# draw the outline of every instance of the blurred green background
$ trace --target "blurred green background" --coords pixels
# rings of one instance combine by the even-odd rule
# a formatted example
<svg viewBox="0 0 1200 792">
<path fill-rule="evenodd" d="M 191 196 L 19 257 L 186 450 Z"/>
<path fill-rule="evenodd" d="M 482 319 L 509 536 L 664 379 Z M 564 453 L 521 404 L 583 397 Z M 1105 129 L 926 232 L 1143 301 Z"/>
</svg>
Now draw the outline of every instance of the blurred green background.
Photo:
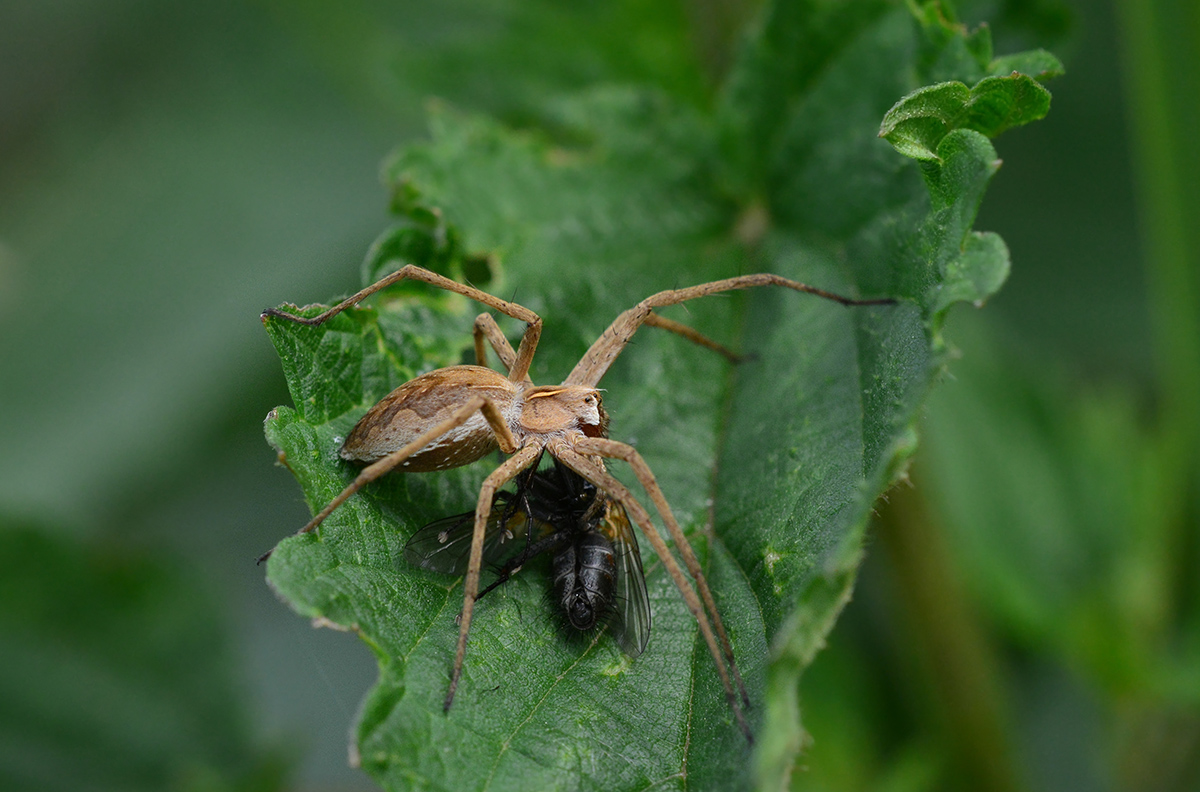
<svg viewBox="0 0 1200 792">
<path fill-rule="evenodd" d="M 355 638 L 309 627 L 273 598 L 252 560 L 308 517 L 296 486 L 261 437 L 262 416 L 288 399 L 277 360 L 256 317 L 264 306 L 342 293 L 357 283 L 360 257 L 387 220 L 377 167 L 394 145 L 423 135 L 423 103 L 432 95 L 518 123 L 547 95 L 600 80 L 652 83 L 698 104 L 707 102 L 752 5 L 697 0 L 691 3 L 410 2 L 51 0 L 0 4 L 0 519 L 7 547 L 0 565 L 0 630 L 40 637 L 0 647 L 0 776 L 23 788 L 150 788 L 169 776 L 187 788 L 224 788 L 373 789 L 369 779 L 346 766 L 346 739 L 359 699 L 376 675 L 372 656 Z M 968 777 L 982 790 L 1200 789 L 1200 615 L 1197 448 L 1200 387 L 1196 198 L 1200 20 L 1196 3 L 1013 0 L 958 4 L 964 20 L 992 20 L 997 54 L 1045 45 L 1065 61 L 1049 118 L 996 141 L 1005 165 L 992 183 L 976 227 L 1001 233 L 1013 255 L 1011 280 L 984 311 L 957 310 L 947 335 L 962 353 L 930 401 L 913 482 L 888 499 L 854 600 L 802 686 L 805 726 L 816 738 L 793 783 L 798 790 L 945 789 Z M 121 640 L 130 624 L 155 624 L 153 648 L 134 652 Z M 126 605 L 121 616 L 79 605 L 112 601 Z M 101 747 L 80 746 L 99 731 Z"/>
</svg>

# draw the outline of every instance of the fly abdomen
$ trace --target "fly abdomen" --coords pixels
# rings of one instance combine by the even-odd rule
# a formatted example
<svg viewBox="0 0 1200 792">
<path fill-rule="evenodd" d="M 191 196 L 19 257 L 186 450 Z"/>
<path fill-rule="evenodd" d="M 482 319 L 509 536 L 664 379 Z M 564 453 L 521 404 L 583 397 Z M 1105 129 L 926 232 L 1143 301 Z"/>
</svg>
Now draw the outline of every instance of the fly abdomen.
<svg viewBox="0 0 1200 792">
<path fill-rule="evenodd" d="M 571 625 L 580 630 L 590 630 L 608 613 L 613 604 L 616 575 L 616 565 L 612 544 L 603 534 L 588 531 L 579 535 L 575 542 L 565 548 L 554 557 L 553 566 L 555 591 Z"/>
</svg>

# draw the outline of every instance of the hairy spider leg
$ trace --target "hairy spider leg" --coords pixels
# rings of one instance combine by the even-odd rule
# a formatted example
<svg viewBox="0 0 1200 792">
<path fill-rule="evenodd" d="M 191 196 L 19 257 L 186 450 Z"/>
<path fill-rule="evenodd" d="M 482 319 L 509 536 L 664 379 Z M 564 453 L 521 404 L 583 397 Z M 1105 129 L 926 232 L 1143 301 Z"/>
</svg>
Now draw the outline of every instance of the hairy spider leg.
<svg viewBox="0 0 1200 792">
<path fill-rule="evenodd" d="M 712 620 L 742 699 L 747 707 L 751 704 L 735 660 L 731 643 L 716 606 L 714 596 L 701 569 L 695 553 L 674 516 L 651 470 L 640 454 L 631 445 L 604 438 L 586 438 L 575 445 L 578 452 L 624 461 L 628 464 L 646 491 L 677 546 L 689 573 L 695 581 L 708 612 L 712 614 Z"/>
<path fill-rule="evenodd" d="M 506 370 L 510 371 L 515 364 L 516 354 L 494 319 L 489 313 L 482 313 L 477 316 L 474 324 L 473 337 L 476 362 L 482 366 L 487 365 L 485 341 L 490 344 Z M 742 356 L 684 324 L 652 312 L 644 320 L 644 324 L 666 330 L 682 337 L 698 345 L 716 352 L 735 364 L 741 361 Z"/>
<path fill-rule="evenodd" d="M 597 462 L 565 445 L 556 444 L 549 447 L 551 454 L 586 479 L 593 482 L 621 504 L 649 541 L 683 597 L 690 612 L 697 622 L 720 676 L 728 702 L 741 729 L 749 742 L 753 743 L 753 737 L 734 689 L 722 650 L 718 645 L 703 604 L 681 569 L 646 511 L 635 497 Z"/>
<path fill-rule="evenodd" d="M 527 326 L 512 364 L 508 366 L 510 379 L 515 382 L 525 380 L 542 330 L 542 320 L 536 313 L 518 304 L 503 300 L 473 287 L 457 282 L 416 265 L 407 264 L 315 317 L 308 319 L 276 309 L 268 309 L 262 313 L 263 317 L 276 316 L 311 326 L 316 326 L 373 294 L 405 279 L 420 281 L 467 297 L 497 310 L 515 319 L 525 322 Z"/>
<path fill-rule="evenodd" d="M 892 298 L 857 299 L 849 298 L 769 273 L 761 273 L 734 277 L 680 289 L 662 291 L 648 297 L 618 316 L 593 344 L 576 365 L 563 384 L 596 386 L 642 324 L 663 324 L 651 319 L 654 309 L 678 304 L 692 299 L 728 291 L 771 285 L 775 285 L 818 296 L 848 306 L 895 304 Z"/>
<path fill-rule="evenodd" d="M 443 707 L 445 712 L 451 707 L 460 678 L 473 611 L 478 592 L 482 565 L 482 556 L 487 523 L 496 491 L 541 457 L 543 447 L 538 444 L 529 444 L 516 451 L 513 455 L 486 477 L 481 487 L 475 514 L 475 522 L 466 578 L 464 585 L 464 599 L 460 622 L 460 631 L 451 679 Z"/>
</svg>

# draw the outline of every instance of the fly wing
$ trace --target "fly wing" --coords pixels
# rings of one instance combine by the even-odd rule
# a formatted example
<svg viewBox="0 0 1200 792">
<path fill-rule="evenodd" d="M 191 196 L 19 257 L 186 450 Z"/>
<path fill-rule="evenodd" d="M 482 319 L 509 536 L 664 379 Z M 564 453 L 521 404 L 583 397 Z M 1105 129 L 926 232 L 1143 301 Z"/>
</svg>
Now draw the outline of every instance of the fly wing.
<svg viewBox="0 0 1200 792">
<path fill-rule="evenodd" d="M 404 554 L 407 562 L 424 569 L 449 574 L 462 575 L 467 571 L 474 524 L 474 511 L 433 521 L 417 531 L 406 544 Z M 486 563 L 498 564 L 518 546 L 513 540 L 523 538 L 528 530 L 529 518 L 525 511 L 518 506 L 513 497 L 499 497 L 489 514 L 484 538 L 483 557 Z"/>
<path fill-rule="evenodd" d="M 613 543 L 616 569 L 616 587 L 615 596 L 617 607 L 614 623 L 614 637 L 624 652 L 634 659 L 643 652 L 648 642 L 651 626 L 651 615 L 638 542 L 624 507 L 610 499 L 605 505 L 605 514 L 600 528 Z"/>
</svg>

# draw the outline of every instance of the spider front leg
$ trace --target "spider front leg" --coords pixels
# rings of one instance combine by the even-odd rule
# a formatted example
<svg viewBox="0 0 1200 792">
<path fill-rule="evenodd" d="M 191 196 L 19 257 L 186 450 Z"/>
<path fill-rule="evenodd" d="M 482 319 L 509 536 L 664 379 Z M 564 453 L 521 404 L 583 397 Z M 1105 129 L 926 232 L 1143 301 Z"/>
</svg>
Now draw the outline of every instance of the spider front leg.
<svg viewBox="0 0 1200 792">
<path fill-rule="evenodd" d="M 716 352 L 724 357 L 732 363 L 737 363 L 742 360 L 742 356 L 688 326 L 655 313 L 650 312 L 644 320 L 644 324 L 667 330 L 680 336 L 698 345 Z"/>
<path fill-rule="evenodd" d="M 575 449 L 581 453 L 622 460 L 628 464 L 650 497 L 677 547 L 691 576 L 695 580 L 706 607 L 712 615 L 714 625 L 744 703 L 749 706 L 749 698 L 735 661 L 731 644 L 716 606 L 714 597 L 700 566 L 698 559 L 677 521 L 651 470 L 637 450 L 627 444 L 605 438 L 583 438 L 575 443 Z"/>
<path fill-rule="evenodd" d="M 486 343 L 490 345 L 506 370 L 510 370 L 514 367 L 517 355 L 491 315 L 482 312 L 475 320 L 473 335 L 476 364 L 482 366 L 487 366 Z M 698 345 L 716 352 L 734 363 L 740 362 L 741 356 L 726 347 L 683 324 L 651 312 L 644 320 L 644 324 L 661 328 L 680 336 Z"/>
<path fill-rule="evenodd" d="M 473 535 L 464 587 L 464 599 L 460 619 L 460 632 L 451 679 L 444 703 L 444 711 L 448 711 L 452 704 L 461 674 L 472 614 L 478 595 L 483 556 L 483 549 L 487 523 L 496 491 L 541 457 L 543 446 L 536 444 L 531 444 L 523 447 L 488 476 L 481 487 L 476 509 Z"/>
<path fill-rule="evenodd" d="M 726 693 L 727 701 L 748 742 L 753 743 L 753 737 L 734 688 L 726 664 L 726 657 L 741 690 L 741 697 L 749 707 L 749 700 L 736 667 L 723 626 L 719 626 L 726 648 L 725 652 L 719 647 L 704 606 L 645 510 L 633 495 L 597 462 L 564 444 L 555 444 L 549 448 L 551 453 L 569 467 L 602 489 L 621 504 L 649 541 L 681 594 L 689 610 L 696 621 L 714 662 Z M 681 531 L 675 542 L 691 551 Z M 714 624 L 721 624 L 714 605 L 710 605 Z M 703 575 L 692 573 L 697 582 L 703 581 Z M 711 603 L 711 592 L 707 597 Z"/>
<path fill-rule="evenodd" d="M 512 370 L 516 363 L 517 354 L 513 349 L 507 338 L 500 329 L 494 318 L 490 314 L 482 313 L 475 318 L 473 334 L 476 364 L 480 366 L 487 366 L 487 358 L 485 341 L 490 345 L 507 372 Z M 527 372 L 526 380 L 530 379 Z"/>
<path fill-rule="evenodd" d="M 645 299 L 632 308 L 621 313 L 593 344 L 565 380 L 563 384 L 596 386 L 612 364 L 628 344 L 639 327 L 644 324 L 663 326 L 667 321 L 653 313 L 653 309 L 674 305 L 693 299 L 723 292 L 770 285 L 776 285 L 828 299 L 847 306 L 894 304 L 895 300 L 891 298 L 857 299 L 845 297 L 770 273 L 760 273 L 735 277 L 685 288 L 659 292 Z"/>
<path fill-rule="evenodd" d="M 416 265 L 408 264 L 358 292 L 317 316 L 309 319 L 276 309 L 266 309 L 261 317 L 277 317 L 311 326 L 317 326 L 376 292 L 403 280 L 416 280 L 465 296 L 518 320 L 525 322 L 527 326 L 519 347 L 509 368 L 509 378 L 518 383 L 526 378 L 541 332 L 542 320 L 536 313 L 520 305 L 508 302 L 475 288 L 455 281 Z"/>
</svg>

